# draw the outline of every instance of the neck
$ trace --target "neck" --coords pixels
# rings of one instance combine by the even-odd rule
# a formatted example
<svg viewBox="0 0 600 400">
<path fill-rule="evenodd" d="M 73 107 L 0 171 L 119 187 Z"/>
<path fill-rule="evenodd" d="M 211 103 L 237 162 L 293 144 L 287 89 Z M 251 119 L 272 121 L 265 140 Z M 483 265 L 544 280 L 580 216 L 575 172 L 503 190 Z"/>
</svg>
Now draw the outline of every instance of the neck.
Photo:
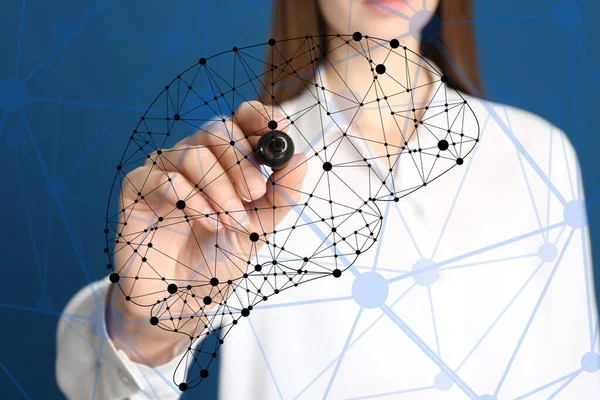
<svg viewBox="0 0 600 400">
<path fill-rule="evenodd" d="M 338 93 L 350 89 L 358 101 L 364 103 L 364 108 L 360 113 L 360 118 L 353 119 L 352 124 L 368 140 L 399 145 L 410 139 L 403 133 L 412 131 L 406 124 L 415 117 L 419 119 L 423 113 L 420 109 L 430 96 L 431 85 L 426 85 L 434 79 L 425 69 L 416 68 L 415 63 L 409 63 L 408 72 L 402 45 L 418 54 L 420 44 L 418 40 L 410 36 L 399 41 L 401 46 L 393 50 L 388 46 L 380 45 L 374 40 L 363 39 L 359 42 L 351 42 L 347 45 L 339 38 L 330 41 L 327 58 L 323 65 L 329 92 Z M 385 64 L 386 70 L 383 75 L 369 69 L 374 68 L 379 64 Z M 409 61 L 418 62 L 418 56 L 407 51 Z M 405 91 L 408 86 L 421 88 L 412 92 L 410 97 Z M 397 116 L 404 114 L 405 118 L 395 118 L 390 111 L 395 111 Z M 407 83 L 407 71 L 410 75 L 410 84 Z M 416 113 L 411 112 L 413 106 L 417 109 Z M 388 100 L 383 100 L 383 96 L 388 96 Z M 367 56 L 372 60 L 370 66 Z M 329 62 L 336 68 L 330 68 Z M 377 80 L 372 79 L 377 75 Z M 380 97 L 380 102 L 375 101 Z"/>
</svg>

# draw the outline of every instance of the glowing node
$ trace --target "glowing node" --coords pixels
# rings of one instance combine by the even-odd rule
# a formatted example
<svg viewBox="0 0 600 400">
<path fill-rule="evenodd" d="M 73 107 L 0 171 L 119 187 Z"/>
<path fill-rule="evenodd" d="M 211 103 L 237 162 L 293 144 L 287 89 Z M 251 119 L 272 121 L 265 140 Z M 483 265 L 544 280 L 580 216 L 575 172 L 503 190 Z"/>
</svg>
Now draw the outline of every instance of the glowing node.
<svg viewBox="0 0 600 400">
<path fill-rule="evenodd" d="M 558 250 L 556 246 L 552 243 L 551 243 L 545 242 L 547 243 L 542 244 L 539 249 L 538 251 L 538 255 L 542 261 L 546 262 L 550 262 L 555 260 L 558 254 Z"/>
<path fill-rule="evenodd" d="M 441 391 L 447 391 L 451 389 L 454 383 L 452 379 L 449 375 L 442 371 L 435 376 L 434 381 L 434 387 Z"/>
<path fill-rule="evenodd" d="M 355 301 L 362 307 L 369 309 L 378 307 L 384 304 L 388 296 L 389 290 L 388 284 L 385 278 L 376 272 L 366 272 L 357 276 L 352 286 L 352 294 Z"/>
<path fill-rule="evenodd" d="M 429 286 L 435 283 L 439 276 L 439 267 L 435 266 L 435 262 L 429 259 L 421 259 L 414 264 L 412 271 L 414 272 L 413 279 L 416 284 L 423 286 Z M 418 272 L 422 270 L 422 272 Z"/>
<path fill-rule="evenodd" d="M 555 24 L 560 28 L 567 31 L 573 31 L 581 25 L 582 21 L 582 11 L 580 6 L 574 2 L 570 1 L 560 1 L 554 5 L 551 14 Z"/>
<path fill-rule="evenodd" d="M 51 177 L 46 180 L 45 189 L 52 199 L 57 199 L 67 194 L 67 188 L 65 180 L 61 178 L 57 177 Z"/>
<path fill-rule="evenodd" d="M 593 352 L 588 352 L 583 355 L 581 359 L 581 365 L 583 370 L 589 373 L 593 373 L 599 371 L 600 371 L 600 354 Z"/>
<path fill-rule="evenodd" d="M 585 202 L 582 200 L 576 199 L 572 200 L 565 205 L 563 212 L 563 216 L 566 222 L 570 227 L 575 228 L 584 228 L 587 224 L 587 220 Z"/>
</svg>

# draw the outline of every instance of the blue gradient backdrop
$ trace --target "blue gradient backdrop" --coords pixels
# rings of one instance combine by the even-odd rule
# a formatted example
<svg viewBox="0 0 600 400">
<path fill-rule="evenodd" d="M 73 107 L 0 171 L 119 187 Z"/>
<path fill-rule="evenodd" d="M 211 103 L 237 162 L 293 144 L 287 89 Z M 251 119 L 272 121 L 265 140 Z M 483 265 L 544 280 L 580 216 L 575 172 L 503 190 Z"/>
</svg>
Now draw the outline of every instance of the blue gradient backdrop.
<svg viewBox="0 0 600 400">
<path fill-rule="evenodd" d="M 0 263 L 2 278 L 0 285 L 0 398 L 49 399 L 62 398 L 54 379 L 55 327 L 61 310 L 80 287 L 105 275 L 104 228 L 106 201 L 116 166 L 132 128 L 163 85 L 198 59 L 227 49 L 267 41 L 272 2 L 267 0 L 161 0 L 2 0 L 0 7 L 0 211 L 1 218 Z M 583 172 L 596 268 L 596 286 L 600 288 L 600 176 L 598 172 L 600 80 L 600 53 L 597 42 L 600 1 L 517 0 L 475 0 L 475 20 L 454 22 L 475 24 L 484 80 L 490 99 L 528 109 L 550 120 L 569 135 L 578 153 Z M 217 381 L 213 378 L 210 390 L 214 393 Z M 191 393 L 189 399 L 201 393 Z"/>
</svg>

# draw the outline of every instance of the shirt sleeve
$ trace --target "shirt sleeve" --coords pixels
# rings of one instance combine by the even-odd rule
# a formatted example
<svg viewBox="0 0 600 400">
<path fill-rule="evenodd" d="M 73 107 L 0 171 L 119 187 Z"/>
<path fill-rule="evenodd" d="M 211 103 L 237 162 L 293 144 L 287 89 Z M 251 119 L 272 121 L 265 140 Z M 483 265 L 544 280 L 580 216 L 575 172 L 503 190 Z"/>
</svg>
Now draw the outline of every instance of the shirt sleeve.
<svg viewBox="0 0 600 400">
<path fill-rule="evenodd" d="M 106 295 L 110 284 L 108 278 L 92 283 L 82 289 L 69 301 L 59 320 L 57 331 L 56 379 L 59 387 L 67 399 L 127 399 L 132 400 L 154 398 L 170 400 L 180 398 L 180 392 L 171 379 L 184 353 L 175 354 L 172 360 L 160 366 L 153 367 L 131 361 L 123 351 L 116 348 L 107 332 L 105 314 Z"/>
</svg>

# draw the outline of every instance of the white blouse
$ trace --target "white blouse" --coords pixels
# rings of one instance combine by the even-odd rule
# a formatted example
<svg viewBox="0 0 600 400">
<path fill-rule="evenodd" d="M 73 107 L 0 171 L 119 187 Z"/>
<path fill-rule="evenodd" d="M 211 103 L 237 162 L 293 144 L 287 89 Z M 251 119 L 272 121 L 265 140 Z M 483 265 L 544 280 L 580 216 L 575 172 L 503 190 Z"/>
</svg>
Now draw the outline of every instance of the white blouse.
<svg viewBox="0 0 600 400">
<path fill-rule="evenodd" d="M 439 178 L 399 200 L 379 203 L 382 219 L 378 240 L 336 279 L 330 275 L 284 291 L 255 306 L 250 316 L 231 328 L 220 351 L 219 398 L 223 400 L 252 399 L 358 399 L 366 398 L 405 399 L 600 399 L 600 347 L 584 196 L 576 154 L 564 133 L 541 118 L 522 110 L 463 95 L 476 117 L 463 120 L 464 132 L 480 132 L 479 142 L 464 161 Z M 105 278 L 80 290 L 67 305 L 58 325 L 56 375 L 61 390 L 70 399 L 176 399 L 181 394 L 172 379 L 182 354 L 175 354 L 171 362 L 154 368 L 133 362 L 108 338 L 103 305 L 110 282 Z M 299 151 L 308 152 L 309 134 L 320 135 L 325 109 L 314 107 L 289 130 Z M 296 115 L 315 101 L 305 93 L 281 106 L 285 115 Z M 323 171 L 321 163 L 310 163 L 304 188 L 314 184 Z M 445 99 L 442 91 L 434 92 L 429 100 L 432 107 L 463 100 L 457 95 Z M 400 165 L 396 181 L 413 179 L 411 168 Z M 304 234 L 293 239 L 303 246 L 311 246 L 317 235 Z M 326 135 L 334 135 L 348 127 L 329 123 Z M 363 172 L 359 169 L 348 184 L 360 187 Z M 292 211 L 281 224 L 299 218 Z M 354 150 L 341 146 L 340 158 Z M 375 161 L 373 168 L 384 168 L 385 161 Z"/>
</svg>

